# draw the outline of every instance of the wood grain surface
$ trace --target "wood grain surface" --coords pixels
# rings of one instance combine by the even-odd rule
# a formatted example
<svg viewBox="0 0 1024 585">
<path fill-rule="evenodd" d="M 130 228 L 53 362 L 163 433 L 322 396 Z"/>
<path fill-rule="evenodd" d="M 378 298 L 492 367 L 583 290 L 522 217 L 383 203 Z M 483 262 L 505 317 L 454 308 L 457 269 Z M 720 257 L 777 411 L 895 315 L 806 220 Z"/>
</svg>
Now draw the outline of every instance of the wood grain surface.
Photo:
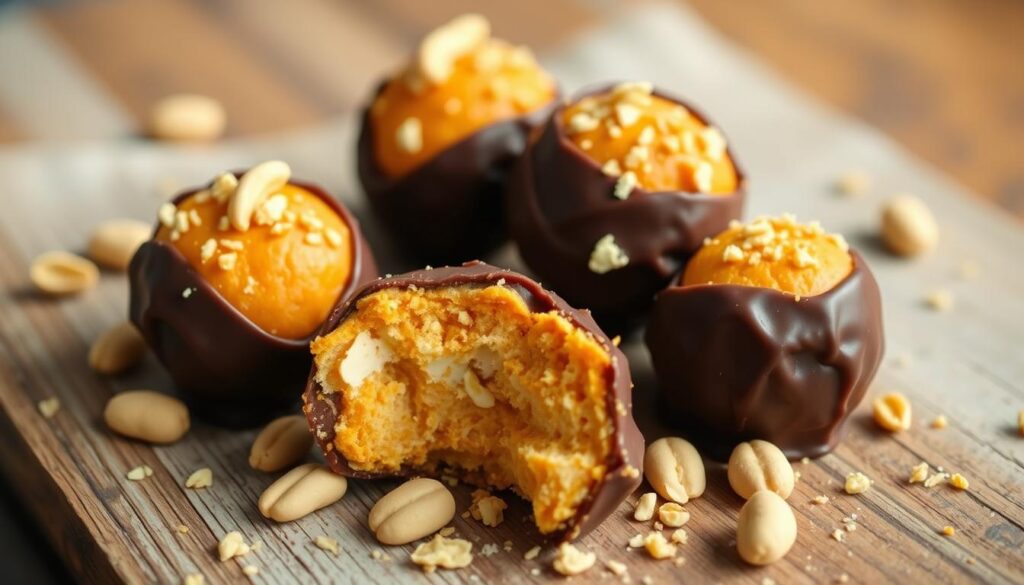
<svg viewBox="0 0 1024 585">
<path fill-rule="evenodd" d="M 297 522 L 278 525 L 259 516 L 255 500 L 275 476 L 251 471 L 245 461 L 254 432 L 228 432 L 198 422 L 181 443 L 157 449 L 110 435 L 99 417 L 107 398 L 121 390 L 144 387 L 173 392 L 173 386 L 152 357 L 124 376 L 105 378 L 90 372 L 84 356 L 101 331 L 125 318 L 126 284 L 123 275 L 105 273 L 98 288 L 75 299 L 52 300 L 33 293 L 26 277 L 32 257 L 51 248 L 82 250 L 92 227 L 110 216 L 149 219 L 174 189 L 203 182 L 216 172 L 276 157 L 290 161 L 299 177 L 322 183 L 360 215 L 386 272 L 406 265 L 391 253 L 387 237 L 365 213 L 351 166 L 354 120 L 351 109 L 382 70 L 396 63 L 421 29 L 440 17 L 405 2 L 398 18 L 379 4 L 341 2 L 347 13 L 315 0 L 286 3 L 296 12 L 239 16 L 240 3 L 159 3 L 110 0 L 54 9 L 18 33 L 37 43 L 56 32 L 100 86 L 87 85 L 67 107 L 136 122 L 150 99 L 172 88 L 207 92 L 229 102 L 234 138 L 332 118 L 307 130 L 236 140 L 206 148 L 177 148 L 128 139 L 10 146 L 0 151 L 0 172 L 7 178 L 0 217 L 0 465 L 75 576 L 85 581 L 178 583 L 189 572 L 205 574 L 207 583 L 544 582 L 562 579 L 551 570 L 549 548 L 535 561 L 523 561 L 523 552 L 542 542 L 527 517 L 528 506 L 509 493 L 505 523 L 494 529 L 457 517 L 453 526 L 474 543 L 475 561 L 467 569 L 423 575 L 408 559 L 412 546 L 381 548 L 365 527 L 367 511 L 392 482 L 354 481 L 342 502 Z M 633 499 L 579 546 L 596 552 L 600 564 L 575 582 L 612 578 L 601 562 L 625 561 L 634 584 L 648 576 L 652 582 L 804 583 L 839 582 L 1019 582 L 1024 581 L 1024 441 L 1016 427 L 1016 414 L 1024 405 L 1023 276 L 1017 268 L 1024 237 L 1015 221 L 970 201 L 966 193 L 865 127 L 810 102 L 684 11 L 657 5 L 614 14 L 568 7 L 564 19 L 589 24 L 564 42 L 550 23 L 529 30 L 546 64 L 571 91 L 590 81 L 626 76 L 648 78 L 703 105 L 726 131 L 752 179 L 749 213 L 793 211 L 843 233 L 866 257 L 883 287 L 889 353 L 869 398 L 883 391 L 903 390 L 914 404 L 914 427 L 893 436 L 874 427 L 866 403 L 852 415 L 847 439 L 834 454 L 795 467 L 802 476 L 790 500 L 800 529 L 797 544 L 785 559 L 767 568 L 747 567 L 734 552 L 735 522 L 742 501 L 730 491 L 722 467 L 710 465 L 708 493 L 687 506 L 693 515 L 681 566 L 626 549 L 628 538 L 651 527 L 630 520 Z M 940 249 L 918 262 L 904 262 L 884 254 L 875 237 L 879 201 L 897 189 L 922 194 L 941 221 Z M 182 54 L 240 77 L 192 73 L 161 41 L 139 49 L 150 62 L 121 54 L 107 36 L 111 21 L 137 41 L 178 39 L 167 30 L 209 25 L 214 17 L 238 32 L 195 41 L 202 50 L 175 42 Z M 301 30 L 327 30 L 335 21 L 376 44 L 336 77 L 301 51 L 340 51 L 341 39 L 310 33 L 309 47 L 301 49 L 268 23 L 293 23 L 301 18 Z M 663 433 L 651 403 L 655 383 L 642 344 L 626 344 L 636 383 L 637 412 L 649 441 Z M 906 484 L 910 468 L 922 460 L 969 477 L 970 491 Z M 830 189 L 835 177 L 852 166 L 870 170 L 875 186 L 861 198 L 840 198 Z M 214 553 L 218 538 L 232 529 L 263 543 L 262 550 L 221 564 Z M 930 311 L 922 298 L 937 287 L 952 291 L 956 304 L 948 314 Z M 871 490 L 856 497 L 841 492 L 844 477 L 861 470 L 875 481 Z M 204 490 L 185 490 L 184 479 L 200 466 L 214 469 L 214 486 Z M 38 65 L 65 76 L 68 55 L 55 50 Z M 58 396 L 64 408 L 50 420 L 38 414 L 37 402 Z M 313 537 L 335 537 L 343 548 L 337 557 L 313 546 Z M 155 474 L 141 483 L 125 480 L 126 471 L 145 463 Z M 829 535 L 855 515 L 857 528 L 839 542 Z M 519 268 L 515 254 L 506 248 L 492 261 Z M 958 270 L 966 260 L 978 266 L 977 278 L 961 279 Z M 455 489 L 459 512 L 468 507 L 470 488 Z M 940 413 L 951 423 L 940 431 L 927 424 Z M 82 137 L 97 128 L 68 118 Z M 60 77 L 65 87 L 79 87 L 80 78 Z M 820 493 L 831 498 L 827 505 L 811 504 Z M 946 524 L 957 530 L 951 538 L 939 534 Z M 495 555 L 479 554 L 487 544 L 497 545 Z M 249 565 L 260 568 L 254 577 L 241 572 Z"/>
</svg>

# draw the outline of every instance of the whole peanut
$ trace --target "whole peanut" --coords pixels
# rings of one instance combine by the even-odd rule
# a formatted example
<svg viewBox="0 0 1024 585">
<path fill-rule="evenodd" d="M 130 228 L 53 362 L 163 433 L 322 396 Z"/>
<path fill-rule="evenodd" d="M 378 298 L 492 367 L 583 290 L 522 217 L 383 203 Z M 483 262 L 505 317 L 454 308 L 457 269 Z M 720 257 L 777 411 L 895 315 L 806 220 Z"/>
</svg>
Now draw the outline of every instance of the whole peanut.
<svg viewBox="0 0 1024 585">
<path fill-rule="evenodd" d="M 794 489 L 795 479 L 793 469 L 787 458 L 778 447 L 769 442 L 761 440 L 754 440 L 741 443 L 734 448 L 728 463 L 728 479 L 735 492 L 747 500 L 757 491 L 768 490 L 776 493 L 784 499 L 788 498 Z"/>
<path fill-rule="evenodd" d="M 782 497 L 772 491 L 762 490 L 754 494 L 744 505 L 740 512 L 737 523 L 737 535 L 736 540 L 738 553 L 743 560 L 754 565 L 764 565 L 772 563 L 780 559 L 788 553 L 795 541 L 797 533 L 796 521 L 792 510 Z"/>
</svg>

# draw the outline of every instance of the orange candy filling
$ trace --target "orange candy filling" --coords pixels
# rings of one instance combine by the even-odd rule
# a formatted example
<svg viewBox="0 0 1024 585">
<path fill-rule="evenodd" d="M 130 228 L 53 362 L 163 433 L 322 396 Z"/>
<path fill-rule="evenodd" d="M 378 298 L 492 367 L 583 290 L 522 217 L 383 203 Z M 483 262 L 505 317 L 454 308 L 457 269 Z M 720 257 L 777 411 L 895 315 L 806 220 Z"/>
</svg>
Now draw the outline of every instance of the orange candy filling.
<svg viewBox="0 0 1024 585">
<path fill-rule="evenodd" d="M 688 264 L 681 281 L 681 285 L 710 284 L 729 284 L 768 288 L 799 296 L 813 296 L 830 290 L 852 272 L 853 261 L 845 241 L 840 235 L 827 233 L 815 222 L 800 224 L 790 215 L 778 217 L 760 217 L 747 224 L 735 222 L 725 231 L 713 238 L 709 238 Z"/>
<path fill-rule="evenodd" d="M 162 211 L 162 225 L 153 239 L 168 243 L 181 253 L 190 266 L 230 304 L 265 332 L 287 339 L 301 339 L 311 334 L 324 320 L 351 276 L 354 251 L 350 229 L 334 210 L 317 196 L 295 185 L 287 184 L 277 192 L 286 199 L 286 207 L 277 221 L 260 221 L 259 213 L 249 230 L 239 231 L 229 226 L 226 217 L 228 202 L 211 197 L 209 191 L 203 190 L 179 203 L 175 209 Z"/>
</svg>

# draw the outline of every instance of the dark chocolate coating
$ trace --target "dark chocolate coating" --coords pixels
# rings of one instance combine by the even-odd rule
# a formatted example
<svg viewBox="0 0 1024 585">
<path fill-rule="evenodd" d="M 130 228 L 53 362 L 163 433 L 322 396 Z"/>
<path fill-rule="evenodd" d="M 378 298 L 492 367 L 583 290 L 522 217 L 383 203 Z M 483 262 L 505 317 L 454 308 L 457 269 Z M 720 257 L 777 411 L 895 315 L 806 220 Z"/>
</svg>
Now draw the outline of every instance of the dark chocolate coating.
<svg viewBox="0 0 1024 585">
<path fill-rule="evenodd" d="M 375 92 L 373 100 L 364 110 L 357 148 L 358 175 L 372 210 L 409 257 L 421 263 L 440 265 L 455 264 L 487 255 L 507 240 L 502 200 L 506 175 L 511 167 L 524 151 L 530 132 L 547 118 L 554 102 L 527 114 L 488 125 L 447 148 L 417 168 L 400 177 L 389 176 L 380 169 L 376 161 L 370 110 L 386 83 L 382 83 Z"/>
<path fill-rule="evenodd" d="M 531 311 L 539 313 L 557 311 L 577 327 L 589 332 L 611 356 L 610 386 L 614 394 L 608 401 L 608 414 L 614 425 L 613 445 L 606 463 L 607 473 L 603 481 L 596 485 L 566 527 L 553 536 L 569 540 L 585 534 L 602 523 L 641 482 L 645 442 L 632 416 L 632 383 L 627 359 L 598 326 L 587 312 L 574 309 L 558 296 L 523 275 L 474 260 L 461 266 L 417 271 L 378 280 L 365 286 L 347 301 L 339 304 L 321 328 L 320 336 L 331 332 L 356 310 L 356 302 L 361 298 L 387 288 L 404 288 L 414 285 L 422 289 L 464 286 L 492 286 L 504 279 L 503 285 L 517 292 L 526 302 Z M 387 477 L 389 475 L 362 472 L 352 469 L 347 462 L 334 448 L 336 414 L 341 410 L 341 393 L 324 394 L 315 379 L 315 364 L 304 393 L 305 411 L 317 442 L 323 450 L 327 462 L 335 472 L 357 478 Z M 422 475 L 421 471 L 410 469 L 399 475 Z M 625 407 L 617 408 L 619 402 Z"/>
<path fill-rule="evenodd" d="M 234 427 L 255 426 L 295 405 L 312 362 L 309 346 L 314 334 L 302 339 L 286 339 L 265 332 L 228 302 L 190 266 L 180 252 L 168 243 L 151 239 L 140 247 L 129 265 L 130 302 L 128 315 L 166 369 L 193 413 L 211 422 Z M 338 299 L 344 299 L 359 287 L 377 277 L 376 262 L 356 220 L 347 209 L 318 187 L 292 180 L 291 184 L 301 187 L 324 201 L 339 215 L 351 231 L 353 256 L 352 272 Z M 176 204 L 197 191 L 192 190 L 175 197 Z M 186 299 L 183 295 L 185 288 L 192 291 Z"/>
<path fill-rule="evenodd" d="M 774 443 L 791 459 L 820 456 L 832 450 L 843 437 L 845 420 L 863 398 L 882 358 L 884 343 L 881 301 L 878 284 L 858 253 L 852 252 L 853 269 L 847 277 L 823 294 L 799 299 L 773 289 L 724 284 L 707 284 L 670 287 L 658 295 L 647 326 L 646 342 L 659 383 L 660 402 L 666 423 L 691 438 L 704 454 L 725 462 L 736 444 L 756 438 Z"/>
<path fill-rule="evenodd" d="M 565 105 L 559 105 L 510 175 L 506 200 L 509 231 L 524 261 L 542 282 L 566 298 L 572 305 L 589 308 L 601 326 L 611 333 L 623 333 L 637 325 L 652 304 L 655 294 L 667 285 L 706 238 L 725 230 L 730 220 L 739 218 L 745 199 L 743 174 L 732 150 L 728 151 L 738 177 L 738 189 L 732 194 L 712 195 L 679 191 L 651 192 L 637 187 L 626 201 L 612 195 L 618 178 L 606 175 L 599 166 L 566 136 L 562 120 Z M 593 273 L 587 266 L 597 240 L 610 233 L 629 258 L 629 265 L 603 274 Z M 657 91 L 656 95 L 681 104 L 706 124 L 708 119 L 682 101 Z M 576 99 L 608 91 L 610 86 L 585 93 Z"/>
</svg>

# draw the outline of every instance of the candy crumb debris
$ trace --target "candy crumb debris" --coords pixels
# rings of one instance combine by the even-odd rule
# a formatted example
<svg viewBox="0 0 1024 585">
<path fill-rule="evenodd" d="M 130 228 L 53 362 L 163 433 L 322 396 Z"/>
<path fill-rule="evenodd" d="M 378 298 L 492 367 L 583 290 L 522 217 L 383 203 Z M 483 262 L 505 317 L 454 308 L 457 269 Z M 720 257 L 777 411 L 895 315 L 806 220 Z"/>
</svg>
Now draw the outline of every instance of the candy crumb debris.
<svg viewBox="0 0 1024 585">
<path fill-rule="evenodd" d="M 56 415 L 56 413 L 60 410 L 61 404 L 59 399 L 55 397 L 40 400 L 37 406 L 40 413 L 44 418 L 49 419 Z"/>
<path fill-rule="evenodd" d="M 313 544 L 318 548 L 335 555 L 339 554 L 340 548 L 337 540 L 323 535 L 317 537 L 313 540 Z"/>
<path fill-rule="evenodd" d="M 525 552 L 523 556 L 524 560 L 531 560 L 536 559 L 539 555 L 541 551 L 541 546 L 535 546 Z"/>
</svg>

